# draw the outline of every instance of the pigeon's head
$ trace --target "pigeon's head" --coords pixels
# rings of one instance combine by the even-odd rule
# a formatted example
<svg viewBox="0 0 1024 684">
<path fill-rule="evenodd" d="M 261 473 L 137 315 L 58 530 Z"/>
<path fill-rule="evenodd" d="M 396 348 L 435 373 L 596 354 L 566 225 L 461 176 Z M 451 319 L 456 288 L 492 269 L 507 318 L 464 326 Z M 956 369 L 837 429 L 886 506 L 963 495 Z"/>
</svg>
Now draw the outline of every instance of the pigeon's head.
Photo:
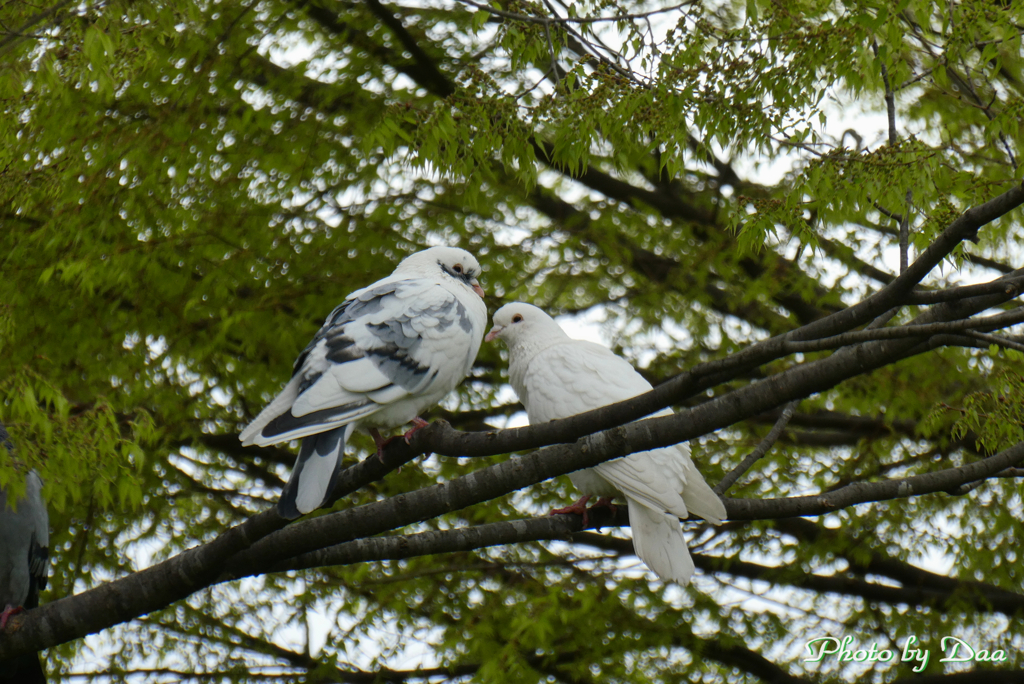
<svg viewBox="0 0 1024 684">
<path fill-rule="evenodd" d="M 476 258 L 465 249 L 443 246 L 437 246 L 411 255 L 401 262 L 395 272 L 435 277 L 442 281 L 449 278 L 467 285 L 483 299 L 484 291 L 477 280 L 481 272 L 481 268 Z"/>
<path fill-rule="evenodd" d="M 525 340 L 534 340 L 552 337 L 565 337 L 565 333 L 554 319 L 536 306 L 520 302 L 514 302 L 506 305 L 498 309 L 493 316 L 494 325 L 486 337 L 487 342 L 498 338 L 502 339 L 510 348 L 523 344 Z"/>
</svg>

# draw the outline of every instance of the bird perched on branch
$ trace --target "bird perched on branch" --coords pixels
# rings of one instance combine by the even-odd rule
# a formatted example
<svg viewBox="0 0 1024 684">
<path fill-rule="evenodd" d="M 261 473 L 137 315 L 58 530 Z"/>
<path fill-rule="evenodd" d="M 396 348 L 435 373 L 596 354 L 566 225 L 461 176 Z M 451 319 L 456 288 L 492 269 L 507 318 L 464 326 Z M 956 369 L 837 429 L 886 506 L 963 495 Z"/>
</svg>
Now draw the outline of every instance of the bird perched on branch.
<svg viewBox="0 0 1024 684">
<path fill-rule="evenodd" d="M 290 382 L 240 435 L 243 444 L 264 446 L 302 438 L 300 453 L 277 507 L 282 516 L 291 520 L 326 504 L 333 489 L 346 442 L 355 429 L 366 429 L 376 441 L 379 456 L 385 442 L 377 430 L 413 423 L 405 438 L 428 424 L 417 415 L 439 401 L 467 376 L 481 344 L 488 314 L 478 280 L 481 270 L 475 257 L 463 249 L 435 246 L 405 258 L 390 276 L 349 295 L 331 314 L 296 361 Z"/>
<path fill-rule="evenodd" d="M 30 471 L 27 476 L 25 493 L 16 503 L 9 501 L 7 491 L 0 487 L 0 608 L 0 640 L 12 616 L 24 610 L 35 608 L 38 604 L 40 590 L 46 587 L 48 572 L 48 512 L 41 495 L 42 481 L 36 471 Z M 0 684 L 45 684 L 46 678 L 37 653 L 29 653 L 0 663 Z M 0 445 L 13 452 L 6 430 L 0 425 Z"/>
<path fill-rule="evenodd" d="M 651 385 L 627 362 L 602 345 L 570 338 L 553 319 L 537 307 L 522 302 L 502 306 L 493 316 L 494 325 L 486 340 L 503 339 L 510 352 L 509 379 L 533 424 L 564 418 L 632 398 L 651 390 Z M 574 485 L 585 495 L 575 505 L 551 512 L 587 514 L 585 505 L 591 496 L 603 497 L 598 504 L 608 504 L 612 496 L 625 495 L 636 553 L 659 577 L 686 585 L 695 571 L 679 521 L 693 513 L 717 525 L 726 515 L 725 507 L 694 466 L 686 443 L 637 453 L 569 474 Z M 667 408 L 655 415 L 672 414 Z"/>
</svg>

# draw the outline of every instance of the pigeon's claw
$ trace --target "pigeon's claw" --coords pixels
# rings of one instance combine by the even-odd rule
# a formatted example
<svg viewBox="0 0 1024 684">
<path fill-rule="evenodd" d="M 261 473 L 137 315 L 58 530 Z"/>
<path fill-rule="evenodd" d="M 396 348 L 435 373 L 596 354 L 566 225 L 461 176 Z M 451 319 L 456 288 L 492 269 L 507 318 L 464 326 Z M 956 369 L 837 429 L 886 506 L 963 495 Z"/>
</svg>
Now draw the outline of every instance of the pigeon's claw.
<svg viewBox="0 0 1024 684">
<path fill-rule="evenodd" d="M 406 443 L 409 444 L 413 435 L 417 432 L 429 426 L 431 424 L 417 415 L 412 420 L 414 427 L 404 433 L 403 437 Z"/>
<path fill-rule="evenodd" d="M 25 611 L 22 607 L 18 606 L 7 605 L 0 614 L 0 631 L 5 631 L 7 624 L 11 617 Z"/>
<path fill-rule="evenodd" d="M 382 438 L 379 432 L 376 428 L 370 428 L 368 431 L 375 443 L 376 447 L 376 455 L 383 464 L 384 460 L 383 450 L 395 437 L 387 438 Z"/>
<path fill-rule="evenodd" d="M 583 527 L 586 528 L 589 522 L 589 517 L 586 505 L 591 496 L 586 494 L 573 504 L 569 506 L 552 510 L 548 515 L 554 515 L 573 514 L 582 516 Z"/>
</svg>

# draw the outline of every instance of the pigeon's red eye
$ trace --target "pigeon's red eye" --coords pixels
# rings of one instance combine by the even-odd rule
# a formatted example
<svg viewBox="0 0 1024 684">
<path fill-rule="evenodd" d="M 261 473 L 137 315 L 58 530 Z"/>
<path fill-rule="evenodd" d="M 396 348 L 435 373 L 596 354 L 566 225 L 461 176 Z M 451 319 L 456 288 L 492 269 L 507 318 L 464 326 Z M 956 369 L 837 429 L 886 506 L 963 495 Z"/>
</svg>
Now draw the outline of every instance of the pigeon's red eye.
<svg viewBox="0 0 1024 684">
<path fill-rule="evenodd" d="M 457 264 L 452 267 L 452 270 L 456 273 L 460 274 L 463 272 L 463 268 L 461 264 Z"/>
<path fill-rule="evenodd" d="M 522 321 L 523 320 L 523 316 L 519 314 L 517 314 L 513 316 L 512 321 L 513 323 L 517 323 Z"/>
</svg>

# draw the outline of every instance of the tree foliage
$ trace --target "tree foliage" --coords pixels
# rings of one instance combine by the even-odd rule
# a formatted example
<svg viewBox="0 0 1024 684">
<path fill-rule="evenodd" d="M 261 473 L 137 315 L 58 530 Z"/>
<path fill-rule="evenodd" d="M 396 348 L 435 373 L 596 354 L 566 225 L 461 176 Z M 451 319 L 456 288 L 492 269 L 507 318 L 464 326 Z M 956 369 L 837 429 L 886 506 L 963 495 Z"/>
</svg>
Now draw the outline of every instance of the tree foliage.
<svg viewBox="0 0 1024 684">
<path fill-rule="evenodd" d="M 546 2 L 265 0 L 248 3 L 106 1 L 5 4 L 0 32 L 0 416 L 18 445 L 18 460 L 0 462 L 0 485 L 17 488 L 27 466 L 42 473 L 51 510 L 53 571 L 45 602 L 0 639 L 0 656 L 46 647 L 50 672 L 119 681 L 446 681 L 599 682 L 900 680 L 924 671 L 922 682 L 1012 681 L 1022 663 L 1022 385 L 1021 242 L 1024 5 L 990 0 L 871 2 Z M 356 439 L 333 512 L 286 526 L 270 510 L 295 458 L 287 448 L 241 448 L 235 436 L 287 379 L 293 360 L 338 300 L 389 272 L 405 254 L 439 242 L 471 249 L 484 266 L 489 309 L 519 298 L 592 325 L 661 388 L 622 406 L 548 426 L 502 430 L 521 411 L 506 387 L 501 349 L 485 344 L 470 379 L 430 417 L 449 420 L 366 462 L 373 444 Z M 744 463 L 726 494 L 730 520 L 718 528 L 685 522 L 701 575 L 685 590 L 657 582 L 633 557 L 622 512 L 594 517 L 602 531 L 582 531 L 577 517 L 543 515 L 574 496 L 564 472 L 632 451 L 690 439 L 699 469 L 713 485 Z M 855 649 L 893 650 L 890 662 L 808 661 L 808 639 L 849 635 Z M 943 636 L 1007 660 L 940 663 Z M 911 636 L 932 653 L 927 666 L 899 660 Z M 669 404 L 676 416 L 622 425 Z"/>
</svg>

